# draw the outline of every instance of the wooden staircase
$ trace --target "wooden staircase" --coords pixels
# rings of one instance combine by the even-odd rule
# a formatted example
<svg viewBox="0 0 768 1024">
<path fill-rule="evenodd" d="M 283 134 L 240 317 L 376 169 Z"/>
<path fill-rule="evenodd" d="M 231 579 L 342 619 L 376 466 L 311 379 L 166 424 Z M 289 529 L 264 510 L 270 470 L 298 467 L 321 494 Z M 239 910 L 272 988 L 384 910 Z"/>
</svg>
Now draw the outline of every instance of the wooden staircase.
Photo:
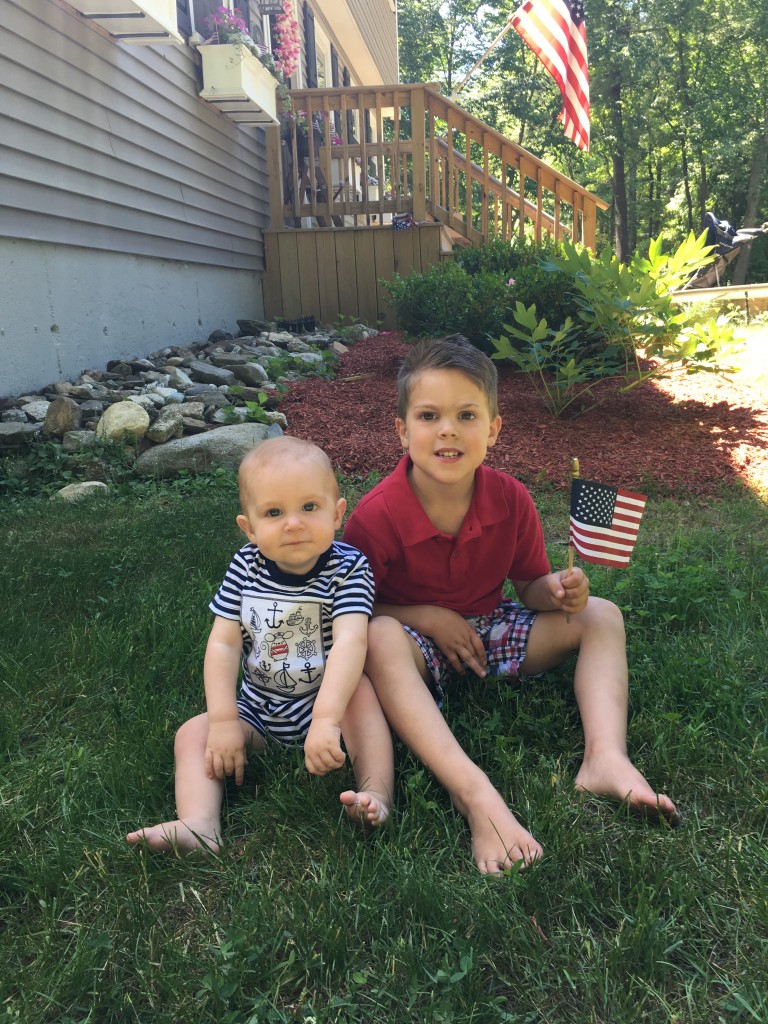
<svg viewBox="0 0 768 1024">
<path fill-rule="evenodd" d="M 609 205 L 438 93 L 436 85 L 402 85 L 394 86 L 291 91 L 293 108 L 313 130 L 304 132 L 290 119 L 288 132 L 277 126 L 266 129 L 269 168 L 271 228 L 265 233 L 267 268 L 264 284 L 265 314 L 293 318 L 310 314 L 326 321 L 343 315 L 395 325 L 380 280 L 423 270 L 449 256 L 457 245 L 475 245 L 496 237 L 511 241 L 517 234 L 540 240 L 545 234 L 558 239 L 568 237 L 595 248 L 597 211 Z M 392 231 L 392 214 L 411 212 L 417 224 L 406 231 Z"/>
</svg>

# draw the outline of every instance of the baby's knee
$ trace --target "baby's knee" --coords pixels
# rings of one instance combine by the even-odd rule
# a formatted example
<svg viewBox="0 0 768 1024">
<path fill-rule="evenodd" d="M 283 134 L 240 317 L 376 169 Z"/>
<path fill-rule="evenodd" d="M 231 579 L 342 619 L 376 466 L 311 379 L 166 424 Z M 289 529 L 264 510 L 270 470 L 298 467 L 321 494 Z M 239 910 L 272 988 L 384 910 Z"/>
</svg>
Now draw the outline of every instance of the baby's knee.
<svg viewBox="0 0 768 1024">
<path fill-rule="evenodd" d="M 174 744 L 174 754 L 176 758 L 190 749 L 202 746 L 204 749 L 208 731 L 207 714 L 201 714 L 187 721 L 180 726 L 176 733 Z"/>
</svg>

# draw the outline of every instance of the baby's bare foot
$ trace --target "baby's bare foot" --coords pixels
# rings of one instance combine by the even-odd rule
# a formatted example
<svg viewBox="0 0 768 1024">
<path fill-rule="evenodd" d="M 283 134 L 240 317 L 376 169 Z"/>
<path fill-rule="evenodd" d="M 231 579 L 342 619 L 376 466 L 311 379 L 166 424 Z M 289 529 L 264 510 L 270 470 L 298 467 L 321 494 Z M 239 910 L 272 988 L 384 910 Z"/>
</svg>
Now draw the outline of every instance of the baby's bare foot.
<svg viewBox="0 0 768 1024">
<path fill-rule="evenodd" d="M 344 805 L 346 812 L 351 819 L 368 827 L 378 827 L 388 818 L 390 809 L 388 798 L 372 790 L 350 791 L 340 793 L 340 801 Z"/>
<path fill-rule="evenodd" d="M 205 852 L 220 853 L 220 846 L 218 835 L 218 823 L 206 821 L 199 822 L 174 820 L 138 830 L 127 834 L 126 839 L 130 844 L 137 845 L 144 843 L 152 850 L 158 852 L 174 852 L 186 854 L 199 849 Z"/>
<path fill-rule="evenodd" d="M 621 802 L 626 801 L 631 810 L 644 815 L 652 820 L 664 819 L 672 828 L 680 824 L 681 818 L 675 805 L 670 798 L 663 794 L 657 794 L 627 756 L 620 752 L 607 752 L 584 760 L 575 782 L 576 788 L 601 796 L 606 796 Z"/>
<path fill-rule="evenodd" d="M 471 830 L 474 859 L 481 873 L 495 875 L 520 863 L 522 869 L 543 857 L 542 847 L 519 822 L 496 790 L 490 786 L 463 811 Z"/>
</svg>

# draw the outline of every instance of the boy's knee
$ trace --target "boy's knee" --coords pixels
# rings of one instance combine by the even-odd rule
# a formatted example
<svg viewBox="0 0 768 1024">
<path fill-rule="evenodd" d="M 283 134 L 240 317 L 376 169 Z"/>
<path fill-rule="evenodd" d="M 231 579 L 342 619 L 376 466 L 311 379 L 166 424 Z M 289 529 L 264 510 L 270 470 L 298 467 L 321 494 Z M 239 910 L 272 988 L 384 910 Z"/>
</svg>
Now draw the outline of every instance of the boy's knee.
<svg viewBox="0 0 768 1024">
<path fill-rule="evenodd" d="M 588 613 L 593 620 L 600 628 L 624 631 L 624 624 L 623 615 L 620 609 L 612 602 L 602 598 L 596 597 L 590 597 L 588 603 Z"/>
<path fill-rule="evenodd" d="M 389 616 L 374 616 L 369 623 L 368 632 L 368 651 L 375 651 L 384 650 L 394 642 L 404 641 L 406 635 L 400 622 Z"/>
</svg>

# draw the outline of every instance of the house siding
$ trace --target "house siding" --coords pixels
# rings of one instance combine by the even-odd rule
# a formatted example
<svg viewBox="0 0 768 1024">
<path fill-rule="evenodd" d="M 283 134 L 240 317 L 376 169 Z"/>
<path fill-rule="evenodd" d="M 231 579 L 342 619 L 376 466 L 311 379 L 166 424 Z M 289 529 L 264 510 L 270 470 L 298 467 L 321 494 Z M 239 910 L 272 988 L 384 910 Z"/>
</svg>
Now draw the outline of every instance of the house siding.
<svg viewBox="0 0 768 1024">
<path fill-rule="evenodd" d="M 268 224 L 268 197 L 262 132 L 241 129 L 197 97 L 201 87 L 196 52 L 185 46 L 126 46 L 109 39 L 78 16 L 71 15 L 49 0 L 29 0 L 25 8 L 9 2 L 0 41 L 0 168 L 3 178 L 0 200 L 0 235 L 253 270 L 263 270 L 263 241 L 259 229 Z"/>
<path fill-rule="evenodd" d="M 354 85 L 396 84 L 399 80 L 397 29 L 397 19 L 389 0 L 307 0 L 310 9 L 324 32 L 337 50 L 340 63 L 348 68 Z M 302 59 L 306 60 L 306 41 L 302 30 Z M 299 15 L 301 19 L 304 5 L 302 0 L 299 4 Z"/>
<path fill-rule="evenodd" d="M 169 344 L 188 345 L 220 327 L 236 331 L 235 319 L 262 316 L 263 229 L 268 225 L 268 186 L 263 131 L 239 126 L 198 97 L 202 85 L 197 52 L 185 45 L 133 46 L 119 43 L 57 0 L 5 0 L 0 47 L 0 257 L 6 274 L 0 313 L 0 396 L 32 390 L 116 358 L 140 355 Z"/>
<path fill-rule="evenodd" d="M 396 17 L 389 0 L 347 0 L 351 13 L 352 19 L 357 25 L 382 75 L 383 83 L 394 84 L 399 81 L 397 42 L 397 34 L 395 29 Z"/>
</svg>

